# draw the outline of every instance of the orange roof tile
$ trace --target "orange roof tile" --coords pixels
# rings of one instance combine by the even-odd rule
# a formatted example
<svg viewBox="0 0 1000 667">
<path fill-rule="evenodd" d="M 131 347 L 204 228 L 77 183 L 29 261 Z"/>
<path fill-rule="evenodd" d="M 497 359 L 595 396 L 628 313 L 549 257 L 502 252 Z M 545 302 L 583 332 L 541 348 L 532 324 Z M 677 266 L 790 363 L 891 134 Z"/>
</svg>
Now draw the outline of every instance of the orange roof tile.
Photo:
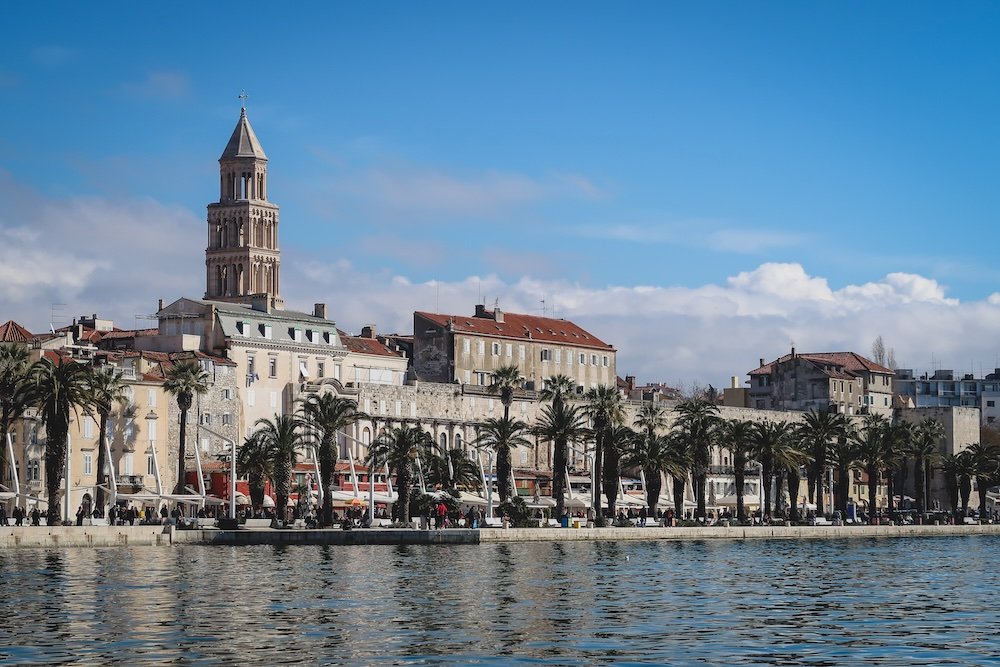
<svg viewBox="0 0 1000 667">
<path fill-rule="evenodd" d="M 26 343 L 31 340 L 32 334 L 26 330 L 23 326 L 12 320 L 10 320 L 0 326 L 0 343 Z"/>
<path fill-rule="evenodd" d="M 459 316 L 421 312 L 414 314 L 443 327 L 451 324 L 456 332 L 476 334 L 484 336 L 558 343 L 568 345 L 609 350 L 614 348 L 572 322 L 567 320 L 512 313 L 503 313 L 504 322 L 497 322 L 490 317 Z"/>
</svg>

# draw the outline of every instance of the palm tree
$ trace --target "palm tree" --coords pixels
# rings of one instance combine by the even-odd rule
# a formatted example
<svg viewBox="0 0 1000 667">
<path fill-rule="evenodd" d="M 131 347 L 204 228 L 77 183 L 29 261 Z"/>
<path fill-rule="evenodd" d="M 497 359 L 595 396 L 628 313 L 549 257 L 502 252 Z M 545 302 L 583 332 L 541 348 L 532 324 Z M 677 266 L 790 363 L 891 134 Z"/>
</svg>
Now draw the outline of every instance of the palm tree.
<svg viewBox="0 0 1000 667">
<path fill-rule="evenodd" d="M 863 427 L 852 435 L 852 440 L 859 460 L 867 476 L 869 523 L 873 525 L 877 523 L 876 508 L 876 500 L 879 475 L 885 468 L 887 459 L 890 453 L 889 440 L 890 427 L 884 418 L 879 415 L 869 415 L 865 420 Z"/>
<path fill-rule="evenodd" d="M 543 441 L 552 441 L 554 445 L 552 493 L 555 501 L 554 516 L 561 518 L 565 512 L 565 500 L 567 465 L 567 451 L 570 443 L 584 443 L 590 438 L 590 432 L 586 425 L 586 418 L 581 406 L 572 406 L 560 399 L 553 401 L 552 405 L 543 407 L 536 425 L 532 429 L 532 434 Z"/>
<path fill-rule="evenodd" d="M 0 484 L 8 479 L 6 472 L 8 468 L 6 438 L 16 420 L 22 416 L 26 406 L 26 384 L 29 356 L 27 347 L 12 343 L 0 345 L 0 441 Z"/>
<path fill-rule="evenodd" d="M 473 488 L 478 485 L 479 477 L 477 467 L 466 455 L 462 449 L 448 449 L 435 444 L 423 462 L 425 466 L 427 482 L 432 485 L 439 486 L 443 489 Z"/>
<path fill-rule="evenodd" d="M 67 451 L 68 433 L 71 416 L 87 403 L 88 368 L 83 364 L 60 356 L 56 363 L 44 357 L 33 364 L 28 371 L 30 384 L 27 395 L 28 402 L 39 410 L 47 434 L 45 447 L 46 481 L 48 504 L 48 525 L 60 524 L 59 505 L 61 500 L 60 481 L 64 474 Z M 67 492 L 72 481 L 66 479 Z"/>
<path fill-rule="evenodd" d="M 795 427 L 788 423 L 784 428 L 784 434 L 778 441 L 772 452 L 772 458 L 774 470 L 778 479 L 785 478 L 789 499 L 789 507 L 788 518 L 792 521 L 799 521 L 799 508 L 797 502 L 801 480 L 800 470 L 809 460 L 809 452 L 805 451 L 795 436 Z M 777 484 L 776 489 L 779 500 L 781 484 Z"/>
<path fill-rule="evenodd" d="M 244 476 L 248 478 L 251 502 L 254 507 L 260 507 L 264 504 L 265 486 L 265 481 L 273 476 L 274 456 L 271 451 L 269 441 L 259 436 L 259 431 L 247 438 L 237 452 L 237 471 L 240 476 Z"/>
<path fill-rule="evenodd" d="M 587 411 L 592 421 L 595 435 L 594 469 L 593 474 L 596 481 L 592 490 L 592 502 L 597 514 L 596 519 L 597 525 L 602 527 L 606 525 L 605 516 L 600 501 L 600 484 L 604 478 L 602 474 L 605 452 L 605 447 L 611 426 L 622 422 L 624 418 L 624 410 L 621 396 L 616 387 L 605 385 L 600 385 L 589 390 L 585 396 L 588 403 Z"/>
<path fill-rule="evenodd" d="M 788 445 L 793 433 L 791 426 L 785 421 L 775 422 L 768 420 L 753 424 L 753 456 L 761 466 L 762 470 L 761 508 L 762 516 L 771 516 L 771 487 L 776 465 L 787 459 L 783 452 Z"/>
<path fill-rule="evenodd" d="M 331 487 L 337 456 L 337 433 L 343 430 L 365 416 L 357 410 L 356 401 L 329 393 L 311 395 L 301 403 L 302 418 L 306 426 L 319 439 L 318 452 L 323 507 L 320 518 L 320 525 L 324 527 L 333 525 L 333 511 Z"/>
<path fill-rule="evenodd" d="M 732 419 L 723 421 L 720 425 L 719 432 L 719 444 L 729 450 L 732 456 L 732 462 L 734 471 L 737 517 L 740 522 L 746 522 L 746 515 L 744 498 L 745 494 L 745 471 L 748 460 L 753 448 L 753 436 L 754 430 L 753 423 L 749 421 Z"/>
<path fill-rule="evenodd" d="M 966 451 L 971 460 L 976 479 L 976 483 L 979 500 L 979 510 L 981 518 L 986 516 L 986 502 L 988 489 L 995 484 L 1000 476 L 1000 447 L 987 443 L 980 442 L 968 446 Z"/>
<path fill-rule="evenodd" d="M 521 420 L 504 418 L 488 418 L 481 427 L 477 440 L 479 446 L 486 447 L 494 450 L 496 454 L 496 471 L 501 502 L 506 502 L 511 496 L 513 492 L 511 485 L 512 466 L 511 459 L 511 449 L 518 447 L 531 447 L 531 441 L 526 437 L 530 430 L 529 426 Z"/>
<path fill-rule="evenodd" d="M 695 398 L 681 402 L 676 409 L 679 416 L 674 425 L 683 435 L 693 460 L 692 474 L 694 480 L 697 504 L 696 518 L 704 520 L 706 513 L 706 482 L 712 444 L 716 436 L 716 428 L 721 422 L 718 407 L 707 400 Z"/>
<path fill-rule="evenodd" d="M 647 431 L 638 435 L 633 442 L 633 448 L 623 460 L 624 465 L 637 467 L 641 469 L 645 478 L 646 496 L 649 512 L 655 515 L 662 488 L 661 475 L 666 474 L 675 477 L 686 477 L 690 466 L 690 461 L 686 456 L 686 450 L 677 446 L 678 440 L 667 435 L 651 434 Z"/>
<path fill-rule="evenodd" d="M 261 418 L 255 424 L 253 438 L 259 440 L 261 446 L 269 452 L 271 459 L 272 483 L 275 491 L 277 515 L 280 522 L 285 523 L 287 503 L 290 496 L 292 471 L 297 460 L 298 450 L 303 443 L 302 430 L 303 422 L 293 415 L 275 415 L 273 419 Z"/>
<path fill-rule="evenodd" d="M 128 400 L 127 386 L 123 380 L 123 375 L 111 367 L 91 367 L 87 377 L 86 397 L 89 411 L 93 410 L 97 413 L 99 424 L 99 438 L 97 468 L 96 506 L 103 511 L 105 506 L 105 491 L 102 485 L 105 471 L 112 462 L 107 461 L 106 452 L 107 429 L 109 418 L 116 404 L 123 403 Z"/>
<path fill-rule="evenodd" d="M 178 407 L 180 411 L 180 421 L 177 478 L 175 488 L 175 494 L 183 494 L 185 485 L 185 471 L 187 414 L 192 406 L 194 395 L 204 394 L 208 389 L 208 374 L 196 360 L 186 360 L 176 364 L 167 371 L 164 386 L 164 390 L 176 397 Z"/>
<path fill-rule="evenodd" d="M 418 458 L 425 459 L 433 446 L 432 437 L 418 426 L 400 426 L 382 432 L 369 448 L 366 463 L 371 471 L 386 465 L 395 476 L 398 496 L 397 502 L 393 506 L 393 520 L 400 522 L 409 521 L 410 495 L 413 479 L 413 466 Z"/>
<path fill-rule="evenodd" d="M 914 430 L 914 440 L 911 446 L 910 452 L 914 457 L 914 478 L 916 489 L 916 497 L 918 509 L 921 514 L 925 513 L 929 504 L 929 492 L 930 472 L 931 468 L 939 457 L 938 443 L 943 437 L 944 433 L 942 424 L 933 418 L 923 418 Z"/>
<path fill-rule="evenodd" d="M 611 517 L 615 516 L 616 503 L 619 489 L 619 480 L 621 472 L 621 460 L 632 448 L 637 435 L 632 429 L 621 424 L 617 424 L 609 428 L 605 445 L 605 464 L 603 468 L 603 490 L 608 503 L 608 510 Z"/>
<path fill-rule="evenodd" d="M 816 513 L 821 517 L 824 513 L 823 482 L 827 467 L 827 454 L 831 443 L 845 435 L 848 427 L 848 421 L 844 414 L 811 410 L 805 416 L 798 429 L 798 435 L 805 449 L 809 452 L 812 463 L 807 472 L 807 494 L 810 502 L 816 503 Z"/>
<path fill-rule="evenodd" d="M 490 393 L 500 395 L 501 402 L 504 408 L 504 418 L 509 419 L 509 408 L 512 403 L 514 390 L 520 388 L 523 382 L 520 371 L 517 365 L 508 365 L 500 367 L 493 371 L 492 375 L 493 381 L 489 386 Z"/>
</svg>

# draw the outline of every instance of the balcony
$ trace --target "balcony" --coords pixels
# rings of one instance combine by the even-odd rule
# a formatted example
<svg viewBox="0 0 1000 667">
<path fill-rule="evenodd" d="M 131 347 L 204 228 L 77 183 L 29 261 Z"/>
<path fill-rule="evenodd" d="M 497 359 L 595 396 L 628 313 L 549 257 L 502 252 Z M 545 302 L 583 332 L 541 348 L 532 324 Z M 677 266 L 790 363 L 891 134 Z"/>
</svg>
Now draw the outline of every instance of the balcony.
<svg viewBox="0 0 1000 667">
<path fill-rule="evenodd" d="M 144 484 L 144 476 L 140 475 L 117 475 L 117 482 L 119 486 L 125 486 L 142 487 Z"/>
</svg>

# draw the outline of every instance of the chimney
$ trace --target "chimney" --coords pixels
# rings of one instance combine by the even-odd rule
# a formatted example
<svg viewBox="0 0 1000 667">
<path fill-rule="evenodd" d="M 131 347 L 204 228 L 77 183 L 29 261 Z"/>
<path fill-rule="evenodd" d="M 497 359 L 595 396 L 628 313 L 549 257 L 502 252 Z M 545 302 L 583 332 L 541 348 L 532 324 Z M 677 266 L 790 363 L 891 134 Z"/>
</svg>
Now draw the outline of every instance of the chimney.
<svg viewBox="0 0 1000 667">
<path fill-rule="evenodd" d="M 269 314 L 271 311 L 271 302 L 269 294 L 265 293 L 251 294 L 251 304 L 252 310 Z"/>
<path fill-rule="evenodd" d="M 490 316 L 487 313 L 486 308 L 484 304 L 477 304 L 475 310 L 475 317 L 480 318 L 485 318 Z"/>
<path fill-rule="evenodd" d="M 327 319 L 327 307 L 325 303 L 314 303 L 314 317 L 323 319 Z"/>
<path fill-rule="evenodd" d="M 763 367 L 765 364 L 765 360 L 764 358 L 760 358 L 759 361 L 759 367 Z"/>
<path fill-rule="evenodd" d="M 493 316 L 494 320 L 498 323 L 504 323 L 504 313 L 499 307 L 495 307 L 493 311 Z"/>
<path fill-rule="evenodd" d="M 629 375 L 625 377 L 625 382 L 629 390 L 630 391 L 635 389 L 636 383 L 636 377 Z"/>
<path fill-rule="evenodd" d="M 158 298 L 158 303 L 157 312 L 163 310 L 164 306 L 164 301 L 161 297 L 159 300 Z"/>
<path fill-rule="evenodd" d="M 739 389 L 740 385 L 739 376 L 731 376 L 731 388 L 734 389 Z"/>
<path fill-rule="evenodd" d="M 794 359 L 796 358 L 796 354 L 795 347 L 791 347 L 791 358 Z"/>
<path fill-rule="evenodd" d="M 376 339 L 376 324 L 369 324 L 362 327 L 361 334 L 360 338 Z"/>
</svg>

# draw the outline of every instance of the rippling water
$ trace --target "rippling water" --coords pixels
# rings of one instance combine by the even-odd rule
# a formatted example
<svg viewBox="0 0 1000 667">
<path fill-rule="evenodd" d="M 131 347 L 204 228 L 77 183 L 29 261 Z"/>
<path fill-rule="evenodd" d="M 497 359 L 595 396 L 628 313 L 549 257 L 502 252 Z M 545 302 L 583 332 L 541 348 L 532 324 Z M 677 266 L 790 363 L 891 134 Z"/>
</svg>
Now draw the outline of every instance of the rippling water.
<svg viewBox="0 0 1000 667">
<path fill-rule="evenodd" d="M 1000 536 L 952 538 L 508 544 L 471 546 L 231 547 L 194 546 L 0 551 L 0 573 L 5 616 L 0 625 L 0 661 L 12 664 L 66 663 L 291 664 L 694 664 L 833 665 L 856 664 L 981 665 L 996 661 L 1000 648 L 995 612 L 1000 586 L 995 564 Z"/>
</svg>

